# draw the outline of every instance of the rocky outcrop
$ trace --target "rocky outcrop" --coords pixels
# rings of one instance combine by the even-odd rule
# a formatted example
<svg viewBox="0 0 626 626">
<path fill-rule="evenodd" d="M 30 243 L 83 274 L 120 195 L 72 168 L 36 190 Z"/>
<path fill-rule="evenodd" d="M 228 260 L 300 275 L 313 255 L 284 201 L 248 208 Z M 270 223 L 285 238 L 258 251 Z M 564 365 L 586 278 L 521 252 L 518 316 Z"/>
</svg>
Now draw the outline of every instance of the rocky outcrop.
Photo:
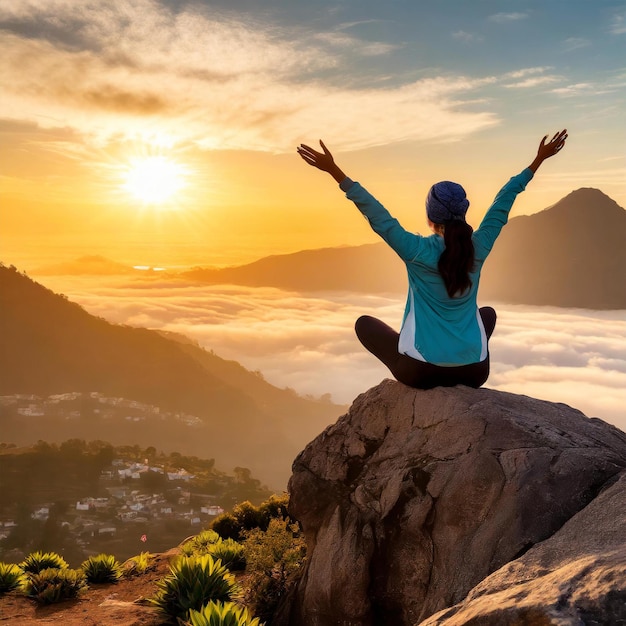
<svg viewBox="0 0 626 626">
<path fill-rule="evenodd" d="M 551 538 L 538 544 L 520 558 L 508 564 L 487 578 L 471 591 L 462 603 L 435 615 L 420 624 L 420 626 L 497 626 L 505 624 L 556 624 L 563 626 L 626 624 L 626 472 L 617 483 L 608 488 L 583 510 L 572 518 Z"/>
<path fill-rule="evenodd" d="M 485 389 L 476 390 L 463 387 L 414 390 L 394 381 L 386 381 L 357 398 L 348 412 L 313 441 L 295 460 L 289 486 L 292 514 L 302 522 L 307 542 L 308 560 L 302 579 L 274 623 L 304 626 L 354 626 L 415 625 L 432 616 L 432 624 L 461 624 L 463 611 L 473 611 L 473 603 L 524 581 L 523 562 L 534 563 L 547 578 L 553 570 L 557 582 L 561 567 L 559 542 L 571 541 L 571 553 L 562 552 L 573 576 L 591 575 L 586 557 L 600 558 L 591 538 L 587 544 L 573 538 L 583 532 L 574 519 L 626 466 L 626 434 L 598 419 L 591 419 L 568 406 Z M 507 563 L 511 570 L 492 581 L 494 592 L 476 586 Z M 542 545 L 554 555 L 549 564 L 541 554 Z M 616 574 L 607 554 L 607 576 Z M 495 620 L 484 624 L 527 623 Z M 476 587 L 466 604 L 457 605 Z M 451 612 L 432 615 L 447 608 Z M 562 526 L 571 519 L 573 527 Z"/>
</svg>

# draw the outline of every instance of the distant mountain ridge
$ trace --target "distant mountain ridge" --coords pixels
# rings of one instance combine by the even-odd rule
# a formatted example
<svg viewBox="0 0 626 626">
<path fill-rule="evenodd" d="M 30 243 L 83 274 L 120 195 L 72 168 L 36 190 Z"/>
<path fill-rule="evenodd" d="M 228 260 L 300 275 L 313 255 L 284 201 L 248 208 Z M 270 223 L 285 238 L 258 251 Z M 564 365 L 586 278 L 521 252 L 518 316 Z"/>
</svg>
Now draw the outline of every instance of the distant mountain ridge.
<svg viewBox="0 0 626 626">
<path fill-rule="evenodd" d="M 12 268 L 0 267 L 0 395 L 27 394 L 47 395 L 73 391 L 98 391 L 107 395 L 122 397 L 197 416 L 202 419 L 203 427 L 190 433 L 182 429 L 159 432 L 159 426 L 130 431 L 142 441 L 124 441 L 120 432 L 102 420 L 77 420 L 66 437 L 109 440 L 118 445 L 138 443 L 171 451 L 173 447 L 182 453 L 214 458 L 226 470 L 238 465 L 251 468 L 258 477 L 276 486 L 287 479 L 293 457 L 308 440 L 336 418 L 341 407 L 300 397 L 290 391 L 278 389 L 234 361 L 227 361 L 185 340 L 169 338 L 155 331 L 112 324 L 89 314 L 78 305 L 51 291 Z M 11 432 L 36 442 L 46 426 L 44 418 L 29 418 L 26 433 L 23 424 Z M 10 441 L 6 424 L 0 423 L 3 440 Z M 15 441 L 25 446 L 28 441 Z"/>
<path fill-rule="evenodd" d="M 51 264 L 36 268 L 32 273 L 40 276 L 64 274 L 81 275 L 110 275 L 127 274 L 133 272 L 133 267 L 119 263 L 100 255 L 87 255 L 74 260 Z"/>
<path fill-rule="evenodd" d="M 375 291 L 394 291 L 404 288 L 406 281 L 404 275 L 393 270 L 402 269 L 403 265 L 396 255 L 383 244 L 375 244 L 306 250 L 289 254 L 268 256 L 246 265 L 212 269 L 197 268 L 181 273 L 182 277 L 212 284 L 237 284 L 249 286 L 269 286 L 287 290 L 304 291 L 330 291 L 334 290 L 362 292 Z"/>
<path fill-rule="evenodd" d="M 571 193 L 552 206 L 536 214 L 513 218 L 504 229 L 485 265 L 481 287 L 481 296 L 511 303 L 599 309 L 626 309 L 626 211 L 599 189 L 581 188 Z"/>
<path fill-rule="evenodd" d="M 597 309 L 626 309 L 626 224 L 626 211 L 599 189 L 582 188 L 572 192 L 554 205 L 532 215 L 512 218 L 503 230 L 482 272 L 480 298 L 509 303 Z M 215 269 L 198 268 L 181 273 L 182 277 L 210 284 L 237 284 L 251 286 L 267 286 L 303 292 L 315 291 L 402 292 L 406 289 L 406 277 L 402 262 L 383 242 L 353 247 L 319 249 L 266 257 L 246 265 Z"/>
</svg>

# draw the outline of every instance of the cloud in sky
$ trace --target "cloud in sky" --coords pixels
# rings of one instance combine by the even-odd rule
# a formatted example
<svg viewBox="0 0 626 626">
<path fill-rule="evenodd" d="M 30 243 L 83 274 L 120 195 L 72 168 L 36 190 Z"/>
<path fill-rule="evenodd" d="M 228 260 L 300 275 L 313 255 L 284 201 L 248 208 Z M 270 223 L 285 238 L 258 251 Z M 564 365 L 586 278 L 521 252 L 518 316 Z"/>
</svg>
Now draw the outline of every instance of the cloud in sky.
<svg viewBox="0 0 626 626">
<path fill-rule="evenodd" d="M 584 169 L 572 168 L 570 171 L 558 173 L 547 173 L 544 177 L 544 185 L 548 188 L 553 187 L 558 188 L 569 187 L 573 189 L 581 187 L 581 181 L 584 181 L 584 186 L 604 189 L 613 186 L 619 187 L 626 178 L 626 165 L 611 167 L 606 167 L 603 165 L 596 169 Z M 625 155 L 615 155 L 607 159 L 599 160 L 598 163 L 603 163 L 615 161 L 624 163 L 626 159 Z"/>
<path fill-rule="evenodd" d="M 484 41 L 484 38 L 480 35 L 462 30 L 459 30 L 452 33 L 452 37 L 457 40 L 461 41 L 465 43 L 480 43 Z"/>
<path fill-rule="evenodd" d="M 546 76 L 536 76 L 527 78 L 518 82 L 512 83 L 506 85 L 507 88 L 522 89 L 524 88 L 535 87 L 539 85 L 549 84 L 560 81 L 562 79 L 557 76 L 544 75 Z"/>
<path fill-rule="evenodd" d="M 336 402 L 349 403 L 360 393 L 389 376 L 387 369 L 361 347 L 353 331 L 354 321 L 362 314 L 372 314 L 397 327 L 402 317 L 403 301 L 378 295 L 356 294 L 323 294 L 313 297 L 267 288 L 250 288 L 231 286 L 204 286 L 163 278 L 155 280 L 115 277 L 100 280 L 97 288 L 89 278 L 47 277 L 41 282 L 83 305 L 90 312 L 115 322 L 168 330 L 185 334 L 222 357 L 237 360 L 249 369 L 258 370 L 273 384 L 316 396 L 330 392 Z M 626 317 L 623 311 L 603 312 L 506 305 L 496 305 L 500 317 L 491 343 L 492 371 L 487 387 L 569 404 L 591 416 L 598 416 L 626 430 Z"/>
<path fill-rule="evenodd" d="M 562 48 L 564 52 L 569 52 L 580 49 L 588 47 L 592 45 L 591 41 L 589 39 L 577 37 L 569 37 L 562 42 Z"/>
<path fill-rule="evenodd" d="M 198 4 L 182 5 L 177 12 L 154 0 L 140 0 L 130 3 L 119 0 L 97 0 L 84 6 L 68 0 L 32 0 L 0 6 L 1 43 L 0 78 L 4 86 L 1 115 L 8 119 L 36 121 L 41 127 L 67 126 L 100 140 L 115 137 L 151 135 L 156 127 L 160 133 L 209 148 L 291 151 L 303 136 L 334 135 L 341 137 L 336 149 L 354 149 L 410 140 L 456 140 L 499 123 L 498 115 L 484 107 L 480 111 L 472 92 L 486 85 L 531 87 L 559 80 L 554 76 L 545 75 L 510 84 L 505 76 L 468 77 L 451 73 L 391 85 L 368 86 L 350 70 L 358 60 L 391 55 L 400 44 L 364 40 L 348 32 L 345 24 L 326 32 L 317 32 L 303 25 L 287 29 L 246 14 L 237 15 Z M 492 21 L 515 21 L 527 16 L 519 12 L 491 15 Z M 452 36 L 466 41 L 475 36 L 459 31 Z"/>
<path fill-rule="evenodd" d="M 546 2 L 540 12 L 523 10 L 507 25 L 486 19 L 506 5 L 492 2 L 490 9 L 460 0 L 422 4 L 320 0 L 316 3 L 203 0 L 21 0 L 0 2 L 0 84 L 0 130 L 4 163 L 2 197 L 28 210 L 2 222 L 17 258 L 36 238 L 38 251 L 52 243 L 48 228 L 63 223 L 64 245 L 93 242 L 98 233 L 130 246 L 137 217 L 149 211 L 129 211 L 134 200 L 119 188 L 132 162 L 152 153 L 184 162 L 193 175 L 175 211 L 197 216 L 232 259 L 235 247 L 257 256 L 306 247 L 299 216 L 291 223 L 294 205 L 311 211 L 318 195 L 300 193 L 313 175 L 295 155 L 295 144 L 326 138 L 336 154 L 355 149 L 341 164 L 372 184 L 379 176 L 389 188 L 388 201 L 406 207 L 415 189 L 435 177 L 462 176 L 475 182 L 475 199 L 487 204 L 491 190 L 520 163 L 522 149 L 534 149 L 535 137 L 564 126 L 571 130 L 568 151 L 549 166 L 516 208 L 523 213 L 552 203 L 572 190 L 563 186 L 544 191 L 545 172 L 597 170 L 595 178 L 603 177 L 607 168 L 598 160 L 624 145 L 624 67 L 620 50 L 625 38 L 607 35 L 613 14 L 579 2 L 563 21 L 561 9 Z M 226 209 L 248 213 L 268 206 L 275 219 L 259 237 L 248 227 L 232 238 Z M 336 245 L 340 228 L 320 229 L 314 232 L 315 245 Z M 623 205 L 624 181 L 618 170 L 612 183 L 603 189 Z M 200 229 L 190 229 L 181 219 L 170 235 L 199 240 Z M 573 36 L 590 41 L 592 48 L 563 52 L 563 42 Z M 331 201 L 321 194 L 318 201 L 330 212 Z M 367 241 L 367 236 L 352 234 L 354 244 Z M 131 219 L 129 235 L 117 237 Z M 86 221 L 80 206 L 92 208 Z M 254 251 L 253 241 L 263 241 L 263 248 Z M 580 178 L 575 186 L 596 184 Z M 278 173 L 284 163 L 288 178 Z"/>
<path fill-rule="evenodd" d="M 621 35 L 626 34 L 626 11 L 622 11 L 621 13 L 616 13 L 613 17 L 610 29 L 611 34 L 617 35 Z"/>
<path fill-rule="evenodd" d="M 529 17 L 528 13 L 516 12 L 498 12 L 500 13 L 493 14 L 488 17 L 489 21 L 500 23 L 508 23 L 523 20 Z"/>
</svg>

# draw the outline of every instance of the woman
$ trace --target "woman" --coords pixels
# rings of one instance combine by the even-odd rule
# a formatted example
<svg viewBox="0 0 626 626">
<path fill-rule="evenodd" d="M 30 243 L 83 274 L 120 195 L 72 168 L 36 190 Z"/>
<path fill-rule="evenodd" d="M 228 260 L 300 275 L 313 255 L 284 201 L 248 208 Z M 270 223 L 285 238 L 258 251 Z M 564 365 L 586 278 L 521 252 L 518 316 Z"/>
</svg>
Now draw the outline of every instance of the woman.
<svg viewBox="0 0 626 626">
<path fill-rule="evenodd" d="M 426 212 L 433 235 L 426 237 L 407 232 L 371 194 L 343 173 L 321 140 L 322 153 L 302 144 L 296 149 L 305 162 L 330 174 L 368 220 L 371 226 L 404 261 L 408 272 L 409 291 L 401 330 L 399 334 L 381 321 L 369 316 L 360 317 L 356 323 L 356 333 L 363 345 L 386 365 L 397 380 L 413 387 L 424 389 L 461 384 L 477 388 L 487 380 L 489 373 L 488 340 L 494 330 L 496 319 L 495 311 L 489 307 L 478 309 L 476 301 L 481 269 L 507 219 L 515 198 L 522 192 L 544 160 L 557 154 L 563 147 L 567 138 L 567 130 L 556 133 L 549 142 L 547 135 L 541 141 L 535 158 L 530 165 L 506 184 L 500 191 L 475 233 L 464 218 L 469 204 L 462 186 L 445 180 L 432 186 L 426 200 Z"/>
</svg>

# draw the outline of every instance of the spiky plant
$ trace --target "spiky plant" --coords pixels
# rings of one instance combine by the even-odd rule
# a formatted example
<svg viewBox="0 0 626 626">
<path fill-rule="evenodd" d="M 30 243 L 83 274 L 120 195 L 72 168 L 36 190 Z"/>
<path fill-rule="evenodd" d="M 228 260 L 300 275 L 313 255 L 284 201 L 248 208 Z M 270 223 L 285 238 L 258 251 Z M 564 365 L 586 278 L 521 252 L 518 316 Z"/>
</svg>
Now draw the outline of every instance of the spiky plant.
<svg viewBox="0 0 626 626">
<path fill-rule="evenodd" d="M 153 567 L 152 560 L 153 562 L 153 556 L 148 552 L 142 552 L 140 554 L 130 558 L 125 561 L 122 566 L 126 576 L 130 576 L 144 573 Z"/>
<path fill-rule="evenodd" d="M 194 537 L 193 542 L 198 548 L 208 548 L 208 546 L 221 542 L 221 538 L 218 533 L 213 530 L 207 529 L 209 530 L 204 530 Z"/>
<path fill-rule="evenodd" d="M 191 610 L 189 616 L 188 626 L 263 626 L 260 622 L 258 618 L 253 618 L 246 608 L 238 606 L 231 602 L 210 602 L 199 611 Z"/>
<path fill-rule="evenodd" d="M 101 554 L 99 555 L 90 557 L 81 564 L 81 568 L 85 575 L 88 582 L 96 584 L 101 583 L 116 583 L 123 577 L 123 570 L 121 565 L 113 555 Z"/>
<path fill-rule="evenodd" d="M 23 570 L 17 564 L 0 563 L 0 594 L 8 592 L 18 588 L 21 586 L 25 579 Z"/>
<path fill-rule="evenodd" d="M 27 596 L 42 604 L 49 604 L 77 597 L 81 590 L 86 587 L 86 581 L 84 573 L 80 570 L 68 569 L 59 569 L 49 568 L 36 573 L 31 573 L 27 578 L 25 585 L 25 592 Z"/>
<path fill-rule="evenodd" d="M 202 606 L 211 601 L 230 601 L 239 590 L 235 582 L 234 576 L 220 562 L 209 555 L 194 557 L 188 557 L 182 556 L 175 560 L 170 567 L 170 574 L 163 579 L 157 582 L 158 591 L 155 597 L 150 599 L 150 603 L 174 620 L 178 618 L 183 619 L 187 618 L 190 609 L 200 610 Z"/>
<path fill-rule="evenodd" d="M 52 552 L 46 552 L 38 551 L 28 555 L 20 565 L 20 567 L 25 573 L 29 574 L 38 573 L 46 569 L 58 569 L 62 570 L 70 568 L 68 564 L 59 554 Z"/>
<path fill-rule="evenodd" d="M 222 540 L 218 533 L 213 530 L 204 530 L 197 535 L 190 538 L 183 543 L 181 547 L 182 554 L 186 556 L 201 556 L 209 553 L 212 546 L 222 541 Z"/>
<path fill-rule="evenodd" d="M 240 571 L 245 569 L 246 562 L 243 545 L 231 539 L 227 539 L 218 543 L 209 546 L 209 552 L 215 559 L 220 559 L 225 567 L 232 571 Z"/>
<path fill-rule="evenodd" d="M 200 556 L 197 551 L 196 547 L 192 540 L 188 540 L 180 546 L 181 554 L 186 557 Z"/>
</svg>

